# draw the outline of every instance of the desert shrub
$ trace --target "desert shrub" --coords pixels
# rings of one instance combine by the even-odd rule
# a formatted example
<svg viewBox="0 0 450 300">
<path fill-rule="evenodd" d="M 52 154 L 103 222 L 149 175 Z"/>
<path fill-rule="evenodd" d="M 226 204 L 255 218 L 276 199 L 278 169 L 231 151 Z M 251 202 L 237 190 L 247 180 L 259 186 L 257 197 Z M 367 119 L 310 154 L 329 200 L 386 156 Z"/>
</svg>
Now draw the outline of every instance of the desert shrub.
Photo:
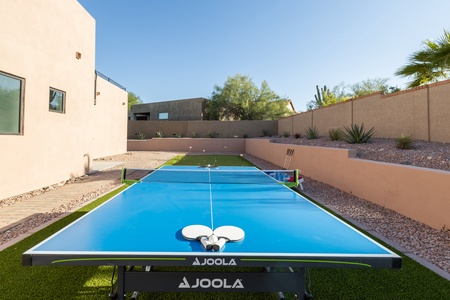
<svg viewBox="0 0 450 300">
<path fill-rule="evenodd" d="M 333 128 L 335 129 L 330 129 L 328 132 L 329 139 L 332 141 L 336 141 L 341 139 L 342 131 L 342 130 L 338 128 L 337 129 Z"/>
<path fill-rule="evenodd" d="M 397 148 L 402 149 L 412 149 L 413 147 L 413 141 L 412 136 L 407 136 L 403 134 L 400 137 L 395 139 L 396 145 Z"/>
<path fill-rule="evenodd" d="M 343 131 L 342 138 L 349 143 L 353 144 L 358 143 L 367 143 L 371 141 L 372 137 L 375 133 L 375 128 L 373 127 L 368 131 L 365 130 L 364 125 L 363 123 L 360 125 L 355 124 L 350 126 L 349 127 L 345 126 Z"/>
<path fill-rule="evenodd" d="M 162 138 L 164 137 L 164 132 L 162 131 L 157 131 L 156 134 L 157 137 Z"/>
<path fill-rule="evenodd" d="M 290 132 L 286 131 L 283 132 L 283 137 L 287 138 L 290 137 Z"/>
<path fill-rule="evenodd" d="M 215 132 L 208 132 L 208 136 L 211 138 L 213 138 L 217 136 L 219 134 Z"/>
<path fill-rule="evenodd" d="M 315 126 L 313 127 L 309 127 L 305 129 L 305 136 L 306 134 L 307 139 L 315 139 L 319 138 L 319 130 Z"/>
<path fill-rule="evenodd" d="M 302 137 L 302 134 L 300 133 L 295 133 L 294 136 L 297 140 L 298 139 Z"/>
</svg>

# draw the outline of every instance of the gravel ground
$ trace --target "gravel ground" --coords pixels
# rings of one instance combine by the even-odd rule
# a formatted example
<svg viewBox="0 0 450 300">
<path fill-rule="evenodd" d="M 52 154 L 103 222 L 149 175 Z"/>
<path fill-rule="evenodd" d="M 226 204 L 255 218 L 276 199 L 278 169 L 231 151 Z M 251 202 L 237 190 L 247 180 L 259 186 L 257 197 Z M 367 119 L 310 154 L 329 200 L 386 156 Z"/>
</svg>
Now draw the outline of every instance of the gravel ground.
<svg viewBox="0 0 450 300">
<path fill-rule="evenodd" d="M 367 144 L 350 144 L 344 141 L 330 141 L 327 137 L 322 137 L 318 139 L 310 140 L 303 138 L 296 139 L 291 138 L 274 137 L 270 139 L 275 143 L 286 143 L 300 145 L 352 149 L 356 150 L 358 158 L 377 161 L 421 167 L 450 171 L 450 144 L 446 143 L 429 142 L 421 141 L 414 141 L 410 150 L 397 149 L 395 140 L 389 139 L 376 138 Z"/>
<path fill-rule="evenodd" d="M 343 192 L 340 190 L 306 177 L 304 187 L 307 194 L 328 206 L 353 219 L 393 241 L 445 271 L 450 273 L 450 233 L 448 229 L 437 230 L 408 218 L 390 210 Z M 325 137 L 315 140 L 271 137 L 272 142 L 327 147 L 350 148 L 357 150 L 357 157 L 372 160 L 445 170 L 450 172 L 450 145 L 442 143 L 432 143 L 416 141 L 413 150 L 400 150 L 395 147 L 395 141 L 387 139 L 374 139 L 370 144 L 356 145 L 351 145 L 341 141 L 335 142 L 328 141 Z M 102 187 L 50 212 L 36 216 L 7 231 L 0 234 L 0 244 L 5 243 L 18 235 L 40 225 L 49 220 L 63 213 L 80 206 L 119 185 L 120 167 L 116 167 L 84 177 L 75 180 L 89 180 L 89 177 L 100 177 L 117 178 L 111 184 Z M 149 168 L 156 167 L 177 154 L 165 152 L 129 152 L 125 154 L 103 158 L 99 161 L 120 161 L 130 168 Z M 11 205 L 18 201 L 58 188 L 72 181 L 68 181 L 57 185 L 8 199 L 0 200 L 0 205 Z M 277 166 L 249 155 L 244 155 L 247 159 L 263 169 L 280 169 Z"/>
</svg>

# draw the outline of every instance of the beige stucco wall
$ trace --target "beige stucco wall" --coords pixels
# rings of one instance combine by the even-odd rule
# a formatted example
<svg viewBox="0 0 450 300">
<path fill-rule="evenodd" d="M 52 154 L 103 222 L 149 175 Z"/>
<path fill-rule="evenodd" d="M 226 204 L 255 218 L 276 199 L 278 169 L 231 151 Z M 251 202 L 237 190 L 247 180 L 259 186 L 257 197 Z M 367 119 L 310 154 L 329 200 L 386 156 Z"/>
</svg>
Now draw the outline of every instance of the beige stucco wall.
<svg viewBox="0 0 450 300">
<path fill-rule="evenodd" d="M 298 115 L 295 115 L 291 118 L 293 118 L 293 134 L 298 133 L 304 135 L 305 129 L 310 127 L 313 123 L 313 116 L 314 112 L 312 111 L 307 111 L 309 112 L 305 112 Z"/>
<path fill-rule="evenodd" d="M 293 118 L 283 118 L 278 120 L 278 132 L 275 134 L 285 134 L 283 133 L 296 134 L 292 131 L 294 131 Z"/>
<path fill-rule="evenodd" d="M 431 88 L 429 90 L 430 104 L 429 102 L 430 118 L 430 139 L 433 141 L 439 141 L 443 142 L 450 143 L 450 83 L 446 84 L 445 83 L 441 84 L 436 84 Z"/>
<path fill-rule="evenodd" d="M 367 130 L 374 126 L 376 131 L 375 136 L 385 138 L 397 138 L 403 134 L 411 135 L 413 139 L 449 143 L 450 139 L 450 94 L 450 80 L 440 82 L 386 95 L 375 93 L 322 108 L 298 114 L 279 120 L 278 135 L 282 135 L 285 131 L 293 133 L 304 133 L 305 129 L 311 126 L 317 127 L 321 136 L 327 136 L 330 128 L 340 128 L 354 124 L 364 124 Z"/>
<path fill-rule="evenodd" d="M 245 148 L 247 153 L 279 165 L 283 166 L 287 149 L 295 149 L 289 168 L 293 169 L 297 168 L 306 176 L 325 183 L 364 199 L 396 211 L 401 214 L 438 229 L 450 226 L 450 184 L 450 172 L 409 166 L 384 163 L 360 159 L 356 159 L 354 150 L 302 146 L 285 144 L 270 143 L 270 139 L 247 139 Z"/>
<path fill-rule="evenodd" d="M 95 21 L 76 0 L 47 0 L 44 5 L 43 1 L 24 0 L 6 1 L 2 0 L 0 15 L 2 26 L 0 33 L 0 57 L 8 59 L 0 59 L 0 71 L 25 78 L 23 135 L 0 135 L 0 157 L 3 170 L 0 174 L 1 189 L 0 194 L 1 199 L 53 184 L 88 172 L 93 158 L 104 155 L 122 153 L 126 151 L 126 105 L 120 105 L 127 100 L 126 92 L 118 90 L 109 83 L 107 89 L 100 79 L 98 83 L 102 90 L 101 97 L 109 95 L 109 99 L 104 98 L 104 106 L 100 97 L 94 106 L 95 78 Z M 65 113 L 49 112 L 49 87 L 66 92 L 66 106 Z M 75 59 L 76 51 L 81 53 L 81 59 Z M 113 133 L 112 128 L 118 131 Z M 114 114 L 109 116 L 106 112 Z M 110 103 L 112 108 L 108 109 Z"/>
<path fill-rule="evenodd" d="M 102 78 L 97 77 L 97 86 L 96 91 L 100 94 L 96 96 L 96 105 L 92 105 L 88 106 L 90 118 L 89 122 L 85 122 L 87 133 L 92 133 L 92 142 L 89 142 L 89 153 L 92 158 L 97 158 L 119 153 L 123 153 L 127 151 L 127 114 L 128 110 L 127 106 L 128 94 L 127 92 L 112 84 Z"/>
<path fill-rule="evenodd" d="M 270 136 L 277 134 L 278 128 L 278 121 L 192 121 L 128 121 L 128 139 L 136 139 L 138 133 L 142 133 L 148 138 L 156 137 L 156 132 L 160 131 L 164 132 L 164 137 L 172 137 L 181 133 L 183 137 L 192 137 L 193 132 L 197 133 L 197 137 L 209 137 L 208 133 L 213 132 L 217 133 L 219 138 L 228 138 L 259 137 L 263 135 L 263 130 L 268 130 Z"/>
<path fill-rule="evenodd" d="M 207 154 L 214 153 L 230 153 L 239 154 L 245 152 L 245 139 L 239 138 L 165 138 L 154 138 L 156 139 L 142 140 L 128 140 L 128 151 L 170 151 L 186 153 L 203 153 Z"/>
<path fill-rule="evenodd" d="M 386 97 L 382 97 L 382 93 L 377 93 L 362 97 L 353 101 L 353 120 L 354 124 L 364 124 L 367 129 L 375 127 L 376 132 L 375 136 L 390 138 L 398 137 L 402 134 L 411 135 L 414 133 L 415 126 L 421 128 L 424 124 L 421 123 L 423 119 L 417 118 L 416 113 L 421 113 L 416 109 L 418 104 L 427 99 L 422 97 L 421 93 L 405 93 L 398 96 Z M 424 112 L 427 113 L 425 108 Z"/>
<path fill-rule="evenodd" d="M 311 112 L 311 115 L 313 126 L 317 128 L 320 136 L 327 136 L 330 129 L 342 128 L 350 125 L 352 121 L 352 117 L 351 113 L 352 109 L 351 107 L 352 103 L 350 102 L 342 102 L 344 103 L 339 103 L 328 108 L 324 108 L 315 110 Z"/>
</svg>

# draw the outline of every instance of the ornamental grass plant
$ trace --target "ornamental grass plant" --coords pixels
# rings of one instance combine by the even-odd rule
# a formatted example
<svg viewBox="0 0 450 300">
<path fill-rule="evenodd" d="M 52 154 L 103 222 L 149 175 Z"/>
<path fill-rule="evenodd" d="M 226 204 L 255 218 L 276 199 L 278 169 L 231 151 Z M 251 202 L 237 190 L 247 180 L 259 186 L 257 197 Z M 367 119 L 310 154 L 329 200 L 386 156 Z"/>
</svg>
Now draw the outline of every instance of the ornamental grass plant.
<svg viewBox="0 0 450 300">
<path fill-rule="evenodd" d="M 399 149 L 408 150 L 413 148 L 413 141 L 412 136 L 407 136 L 403 134 L 400 137 L 395 139 L 396 145 L 397 148 Z"/>
<path fill-rule="evenodd" d="M 315 127 L 309 127 L 305 129 L 305 135 L 309 140 L 314 139 L 318 139 L 319 137 L 319 132 L 318 128 L 314 126 Z"/>
</svg>

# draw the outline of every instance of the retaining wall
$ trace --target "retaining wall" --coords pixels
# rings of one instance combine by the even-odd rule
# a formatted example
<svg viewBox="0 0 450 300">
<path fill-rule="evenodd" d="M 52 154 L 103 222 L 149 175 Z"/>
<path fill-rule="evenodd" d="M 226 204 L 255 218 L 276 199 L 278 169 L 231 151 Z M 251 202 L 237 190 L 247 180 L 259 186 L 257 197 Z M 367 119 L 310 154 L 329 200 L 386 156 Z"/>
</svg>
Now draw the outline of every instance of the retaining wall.
<svg viewBox="0 0 450 300">
<path fill-rule="evenodd" d="M 297 168 L 306 176 L 337 188 L 343 191 L 390 209 L 437 229 L 450 226 L 450 172 L 424 168 L 357 159 L 355 150 L 304 146 L 272 143 L 267 139 L 252 139 L 246 141 L 246 153 L 250 154 L 283 167 L 287 149 L 295 149 L 289 168 L 293 169 Z"/>
</svg>

